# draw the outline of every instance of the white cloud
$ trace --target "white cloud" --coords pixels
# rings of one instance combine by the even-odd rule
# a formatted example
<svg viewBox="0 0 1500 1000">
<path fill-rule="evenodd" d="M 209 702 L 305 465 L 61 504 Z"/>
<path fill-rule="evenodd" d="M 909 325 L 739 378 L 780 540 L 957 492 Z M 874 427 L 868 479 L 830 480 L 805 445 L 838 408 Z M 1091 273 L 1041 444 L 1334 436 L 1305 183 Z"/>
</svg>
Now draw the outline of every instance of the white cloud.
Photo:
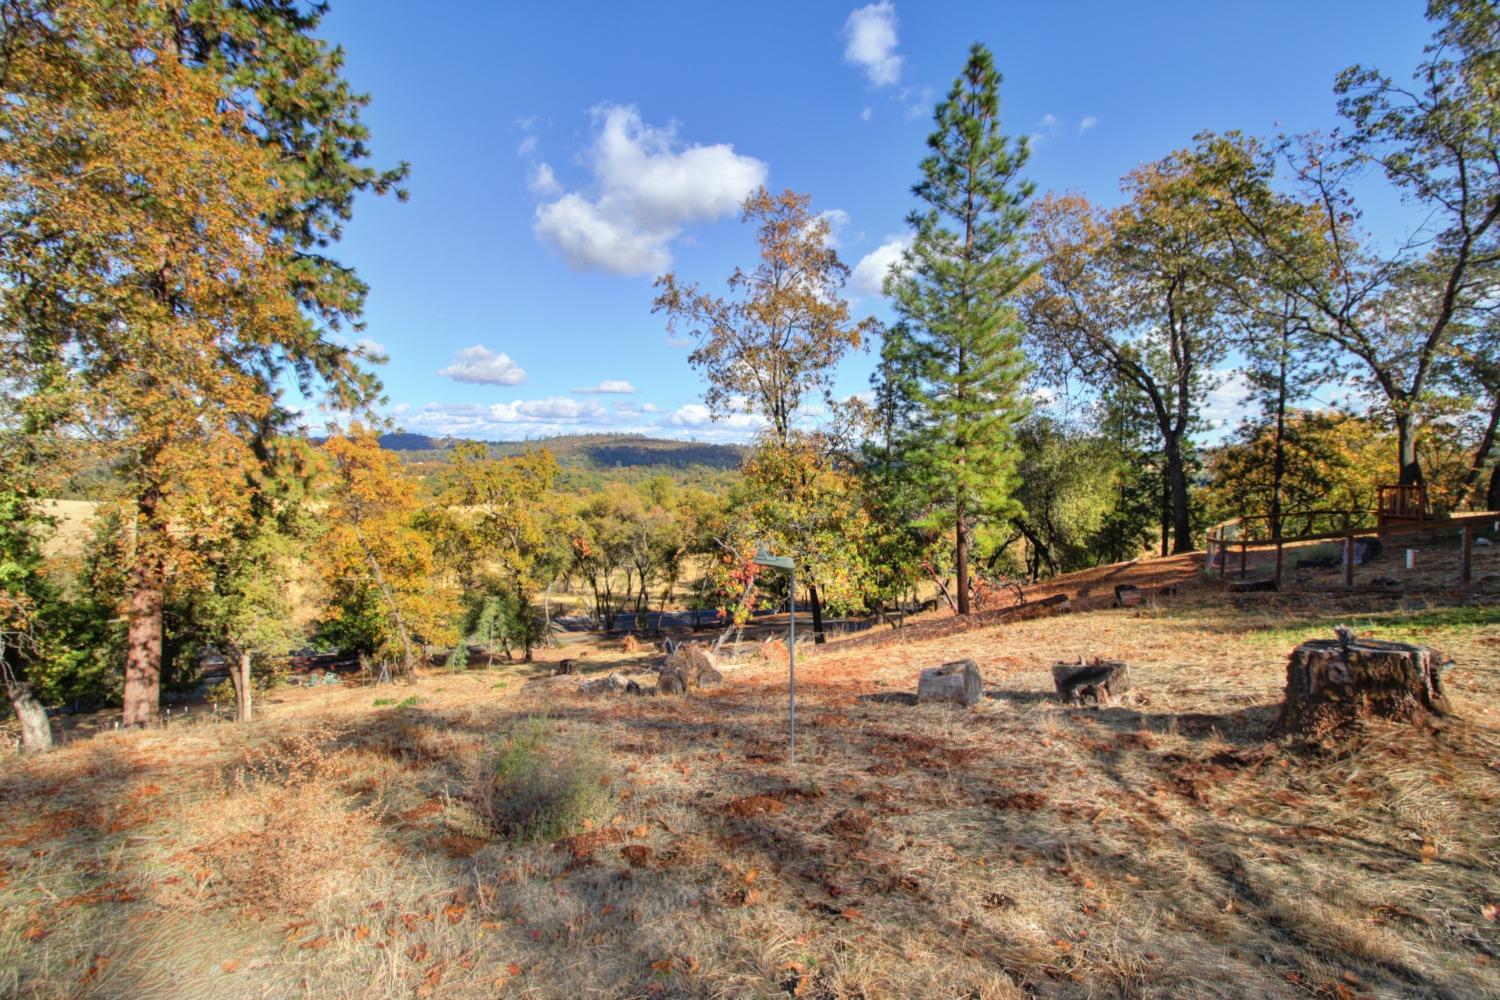
<svg viewBox="0 0 1500 1000">
<path fill-rule="evenodd" d="M 835 208 L 826 210 L 819 213 L 819 217 L 826 221 L 828 226 L 827 245 L 838 249 L 841 245 L 841 233 L 851 220 L 849 213 L 844 210 Z"/>
<path fill-rule="evenodd" d="M 873 116 L 873 108 L 869 106 L 865 106 L 860 114 L 860 119 L 864 122 L 870 122 Z"/>
<path fill-rule="evenodd" d="M 740 412 L 723 415 L 716 420 L 706 405 L 692 402 L 679 407 L 666 417 L 665 423 L 675 427 L 699 430 L 715 427 L 735 431 L 754 431 L 765 425 L 765 420 L 757 414 Z"/>
<path fill-rule="evenodd" d="M 539 197 L 550 197 L 559 193 L 562 189 L 552 169 L 549 164 L 543 162 L 538 164 L 529 172 L 527 184 L 529 190 Z"/>
<path fill-rule="evenodd" d="M 537 208 L 534 229 L 538 237 L 556 246 L 573 267 L 629 275 L 660 273 L 671 264 L 670 245 L 688 223 L 709 220 L 734 212 L 745 197 L 764 183 L 769 169 L 763 161 L 736 153 L 730 144 L 680 146 L 674 126 L 658 128 L 645 124 L 634 106 L 605 105 L 593 110 L 599 129 L 591 155 L 594 183 L 591 193 L 569 192 Z"/>
<path fill-rule="evenodd" d="M 1248 412 L 1251 386 L 1244 372 L 1238 369 L 1219 369 L 1214 373 L 1216 386 L 1205 393 L 1204 400 L 1199 416 L 1211 430 L 1223 432 L 1231 430 Z"/>
<path fill-rule="evenodd" d="M 519 400 L 508 403 L 497 403 L 487 407 L 493 420 L 504 423 L 547 422 L 583 422 L 592 423 L 608 421 L 608 413 L 599 403 L 592 401 L 579 401 L 566 397 L 550 397 L 537 400 Z"/>
<path fill-rule="evenodd" d="M 383 344 L 370 338 L 363 338 L 355 341 L 355 347 L 359 349 L 365 356 L 377 355 L 382 356 L 388 356 L 389 352 Z"/>
<path fill-rule="evenodd" d="M 892 267 L 900 262 L 902 255 L 910 245 L 910 236 L 890 237 L 878 247 L 867 254 L 856 264 L 851 273 L 849 284 L 852 289 L 863 295 L 876 296 L 883 294 L 883 282 Z"/>
<path fill-rule="evenodd" d="M 895 52 L 898 42 L 895 4 L 886 0 L 856 9 L 847 18 L 844 30 L 846 39 L 845 61 L 863 67 L 872 85 L 879 86 L 893 85 L 899 81 L 903 58 Z"/>
<path fill-rule="evenodd" d="M 1099 123 L 1099 119 L 1091 115 L 1086 115 L 1080 121 L 1077 130 L 1078 135 L 1082 135 Z"/>
<path fill-rule="evenodd" d="M 527 135 L 520 142 L 517 147 L 517 155 L 523 158 L 529 158 L 534 155 L 537 151 L 539 143 L 538 137 L 534 135 Z"/>
<path fill-rule="evenodd" d="M 597 432 L 602 428 L 621 433 L 652 433 L 650 424 L 623 422 L 630 414 L 614 414 L 595 401 L 581 402 L 563 397 L 544 398 L 487 405 L 468 403 L 430 403 L 417 407 L 399 403 L 388 411 L 406 430 L 434 435 L 493 440 L 542 437 L 568 433 Z"/>
<path fill-rule="evenodd" d="M 457 351 L 453 364 L 439 370 L 439 374 L 461 382 L 492 385 L 516 385 L 525 381 L 526 373 L 506 353 L 496 353 L 481 345 L 476 345 Z"/>
<path fill-rule="evenodd" d="M 637 389 L 627 380 L 614 380 L 603 380 L 593 387 L 574 388 L 572 392 L 583 393 L 622 394 L 633 394 Z"/>
</svg>

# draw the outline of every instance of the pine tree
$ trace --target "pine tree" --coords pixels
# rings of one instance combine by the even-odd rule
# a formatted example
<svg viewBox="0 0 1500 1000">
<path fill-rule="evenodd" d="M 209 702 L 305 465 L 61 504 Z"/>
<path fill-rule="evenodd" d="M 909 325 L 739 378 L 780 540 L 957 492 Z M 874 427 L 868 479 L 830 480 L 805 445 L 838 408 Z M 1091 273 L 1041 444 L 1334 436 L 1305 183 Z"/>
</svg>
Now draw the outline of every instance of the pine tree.
<svg viewBox="0 0 1500 1000">
<path fill-rule="evenodd" d="M 1002 80 L 987 49 L 976 43 L 963 72 L 933 116 L 938 127 L 927 140 L 931 153 L 921 164 L 923 179 L 912 190 L 928 207 L 909 216 L 916 235 L 899 271 L 887 279 L 897 312 L 924 349 L 925 360 L 916 393 L 921 427 L 910 467 L 932 503 L 932 527 L 953 531 L 958 612 L 969 613 L 968 564 L 973 529 L 980 520 L 1006 516 L 1014 508 L 1017 456 L 1012 427 L 1027 409 L 1021 392 L 1027 369 L 1021 349 L 1021 324 L 1011 298 L 1030 272 L 1022 261 L 1025 203 L 1033 187 L 1016 179 L 1029 154 L 1025 138 L 1013 142 L 1000 133 L 998 86 Z"/>
</svg>

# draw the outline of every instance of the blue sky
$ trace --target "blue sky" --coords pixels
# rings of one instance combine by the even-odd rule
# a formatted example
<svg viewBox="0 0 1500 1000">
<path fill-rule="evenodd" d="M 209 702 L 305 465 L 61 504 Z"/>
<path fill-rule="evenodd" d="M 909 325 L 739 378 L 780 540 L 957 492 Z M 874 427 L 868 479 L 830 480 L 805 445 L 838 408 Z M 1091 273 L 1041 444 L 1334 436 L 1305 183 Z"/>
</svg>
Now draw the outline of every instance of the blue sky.
<svg viewBox="0 0 1500 1000">
<path fill-rule="evenodd" d="M 407 430 L 501 440 L 570 432 L 631 431 L 704 440 L 744 439 L 750 421 L 709 424 L 687 353 L 650 311 L 653 276 L 668 268 L 717 290 L 735 264 L 753 265 L 752 237 L 733 206 L 756 183 L 808 192 L 817 210 L 834 212 L 839 250 L 856 274 L 849 291 L 861 312 L 889 317 L 874 284 L 902 235 L 935 100 L 947 89 L 974 40 L 990 46 L 1003 73 L 1002 118 L 1009 133 L 1035 136 L 1028 174 L 1040 191 L 1072 189 L 1109 204 L 1118 200 L 1118 178 L 1137 163 L 1161 157 L 1205 128 L 1265 134 L 1334 126 L 1333 77 L 1356 61 L 1407 77 L 1429 34 L 1420 2 L 1388 0 L 1227 3 L 802 3 L 508 4 L 336 0 L 322 33 L 347 48 L 349 78 L 374 98 L 366 114 L 379 163 L 412 162 L 411 200 L 363 199 L 338 253 L 372 285 L 364 335 L 391 357 L 381 369 L 393 419 Z M 841 394 L 866 389 L 871 357 L 849 358 L 838 374 Z M 1237 403 L 1227 390 L 1211 403 L 1220 412 Z"/>
</svg>

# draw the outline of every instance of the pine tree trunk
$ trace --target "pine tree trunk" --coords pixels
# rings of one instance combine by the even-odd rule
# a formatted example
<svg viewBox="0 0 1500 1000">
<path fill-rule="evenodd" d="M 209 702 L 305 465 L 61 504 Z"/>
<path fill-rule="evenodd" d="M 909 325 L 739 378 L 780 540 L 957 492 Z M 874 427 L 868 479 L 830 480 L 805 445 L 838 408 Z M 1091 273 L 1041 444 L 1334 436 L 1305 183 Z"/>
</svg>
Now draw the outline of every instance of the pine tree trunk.
<svg viewBox="0 0 1500 1000">
<path fill-rule="evenodd" d="M 964 512 L 961 504 L 958 511 L 959 517 L 955 532 L 956 550 L 955 554 L 956 570 L 956 582 L 955 586 L 957 607 L 957 614 L 966 615 L 970 614 L 968 553 L 969 543 L 968 534 L 963 521 Z"/>
<path fill-rule="evenodd" d="M 127 644 L 124 677 L 122 724 L 127 727 L 144 727 L 155 719 L 159 708 L 161 667 L 163 646 L 163 616 L 165 573 L 162 558 L 138 539 L 136 563 L 132 571 L 127 619 Z"/>
<path fill-rule="evenodd" d="M 53 740 L 49 721 L 45 709 L 35 696 L 29 683 L 24 680 L 7 678 L 5 685 L 7 694 L 20 725 L 22 752 L 28 755 L 47 752 L 53 748 Z"/>
<path fill-rule="evenodd" d="M 1486 509 L 1492 511 L 1500 510 L 1500 462 L 1492 470 L 1489 486 L 1487 492 Z"/>
</svg>

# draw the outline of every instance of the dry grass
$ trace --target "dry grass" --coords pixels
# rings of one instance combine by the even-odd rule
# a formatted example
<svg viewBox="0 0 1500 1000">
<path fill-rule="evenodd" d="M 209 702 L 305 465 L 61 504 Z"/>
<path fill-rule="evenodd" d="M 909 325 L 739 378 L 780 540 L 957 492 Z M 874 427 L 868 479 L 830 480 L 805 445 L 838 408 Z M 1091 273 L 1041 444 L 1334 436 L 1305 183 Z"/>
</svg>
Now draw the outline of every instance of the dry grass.
<svg viewBox="0 0 1500 1000">
<path fill-rule="evenodd" d="M 98 736 L 37 761 L 15 762 L 0 780 L 0 993 L 19 996 L 865 997 L 1500 996 L 1500 830 L 1500 619 L 1493 606 L 1449 596 L 1228 595 L 1196 590 L 1153 606 L 971 629 L 872 646 L 835 643 L 799 659 L 799 760 L 786 761 L 784 664 L 749 655 L 721 688 L 683 699 L 582 696 L 579 677 L 546 677 L 550 664 L 424 677 L 394 693 L 414 706 L 375 708 L 370 688 L 278 691 L 263 721 Z M 1265 742 L 1293 642 L 1339 620 L 1435 643 L 1459 661 L 1448 682 L 1463 720 L 1438 732 L 1374 728 L 1352 743 L 1317 753 Z M 513 843 L 475 822 L 474 781 L 506 732 L 545 715 L 550 747 L 593 741 L 602 749 L 613 808 L 558 842 Z M 1051 662 L 1084 654 L 1128 660 L 1145 703 L 1099 711 L 1066 709 L 1048 697 Z M 905 703 L 920 668 L 964 656 L 980 663 L 989 696 L 972 711 Z M 603 643 L 585 665 L 591 673 L 645 661 Z"/>
</svg>

